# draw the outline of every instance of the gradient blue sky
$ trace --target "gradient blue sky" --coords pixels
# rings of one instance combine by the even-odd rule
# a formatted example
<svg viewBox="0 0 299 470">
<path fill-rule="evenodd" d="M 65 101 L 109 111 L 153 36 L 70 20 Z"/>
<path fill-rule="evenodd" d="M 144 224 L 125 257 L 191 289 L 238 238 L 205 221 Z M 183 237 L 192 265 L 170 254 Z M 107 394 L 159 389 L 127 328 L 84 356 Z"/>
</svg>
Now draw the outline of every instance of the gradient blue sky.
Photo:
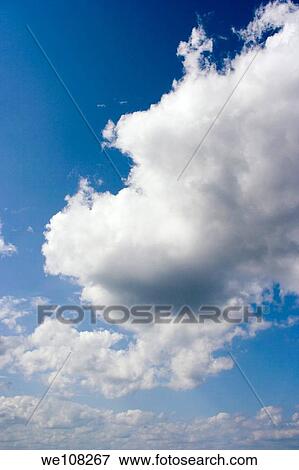
<svg viewBox="0 0 299 470">
<path fill-rule="evenodd" d="M 231 32 L 231 26 L 244 27 L 252 17 L 254 10 L 260 3 L 256 1 L 149 1 L 144 2 L 128 0 L 127 1 L 1 2 L 0 12 L 1 28 L 0 59 L 1 83 L 0 91 L 1 125 L 0 217 L 5 239 L 17 246 L 18 254 L 0 260 L 0 296 L 9 295 L 19 297 L 43 296 L 55 303 L 66 303 L 75 298 L 79 289 L 67 280 L 44 275 L 41 251 L 44 229 L 50 218 L 64 206 L 64 197 L 77 191 L 79 177 L 87 177 L 98 191 L 107 190 L 116 193 L 120 188 L 120 183 L 95 140 L 79 115 L 70 99 L 26 29 L 27 23 L 33 30 L 92 126 L 99 136 L 109 118 L 116 122 L 123 113 L 146 109 L 149 105 L 158 101 L 162 94 L 170 89 L 173 79 L 182 76 L 182 64 L 175 54 L 180 39 L 186 41 L 199 16 L 209 35 L 215 37 L 215 56 L 218 61 L 230 51 L 232 56 L 242 45 Z M 230 412 L 255 413 L 260 406 L 237 369 L 234 368 L 206 381 L 200 388 L 179 392 L 167 389 L 140 391 L 111 401 L 95 394 L 81 395 L 77 400 L 98 407 L 106 406 L 115 410 L 134 408 L 145 410 L 170 412 L 184 418 L 213 415 L 223 410 Z M 265 403 L 283 407 L 288 414 L 299 402 L 298 326 L 291 329 L 270 329 L 245 342 L 234 342 L 235 355 Z M 45 386 L 33 379 L 29 382 L 12 373 L 10 387 L 4 394 L 41 394 Z M 288 297 L 287 302 L 279 308 L 279 296 L 270 318 L 285 318 L 291 313 L 296 313 L 296 298 Z M 128 175 L 129 163 L 117 150 L 109 150 L 124 176 Z M 34 310 L 26 322 L 29 329 L 36 326 L 36 315 Z M 103 180 L 103 186 L 96 184 L 99 179 Z M 26 230 L 30 226 L 34 232 Z"/>
</svg>

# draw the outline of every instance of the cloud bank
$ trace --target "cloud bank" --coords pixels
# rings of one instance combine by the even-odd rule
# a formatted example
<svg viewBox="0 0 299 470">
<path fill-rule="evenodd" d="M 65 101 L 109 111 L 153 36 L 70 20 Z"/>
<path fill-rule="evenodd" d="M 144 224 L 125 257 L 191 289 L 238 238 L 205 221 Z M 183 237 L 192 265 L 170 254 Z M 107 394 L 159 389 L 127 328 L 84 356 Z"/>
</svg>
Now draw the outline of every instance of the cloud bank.
<svg viewBox="0 0 299 470">
<path fill-rule="evenodd" d="M 299 413 L 295 412 L 289 417 L 284 417 L 280 408 L 268 407 L 268 411 L 275 419 L 276 427 L 272 426 L 264 409 L 259 410 L 256 415 L 250 417 L 239 414 L 221 412 L 214 416 L 184 421 L 164 415 L 136 409 L 119 412 L 99 409 L 73 402 L 49 397 L 38 411 L 29 425 L 25 427 L 28 416 L 36 404 L 36 398 L 29 396 L 17 396 L 7 397 L 1 396 L 0 401 L 0 430 L 6 428 L 0 443 L 0 448 L 5 449 L 23 448 L 38 449 L 52 448 L 59 449 L 201 449 L 244 449 L 248 448 L 261 449 L 298 448 L 299 438 Z"/>
</svg>

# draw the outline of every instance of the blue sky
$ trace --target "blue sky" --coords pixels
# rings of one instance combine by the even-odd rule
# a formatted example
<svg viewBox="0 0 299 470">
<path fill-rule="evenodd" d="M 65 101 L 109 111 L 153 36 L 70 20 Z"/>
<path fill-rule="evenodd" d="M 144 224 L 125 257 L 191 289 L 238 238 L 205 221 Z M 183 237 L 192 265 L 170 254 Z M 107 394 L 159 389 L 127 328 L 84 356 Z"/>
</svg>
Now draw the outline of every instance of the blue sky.
<svg viewBox="0 0 299 470">
<path fill-rule="evenodd" d="M 77 298 L 83 285 L 71 282 L 66 272 L 56 276 L 44 273 L 45 259 L 40 250 L 45 240 L 43 233 L 52 216 L 64 208 L 66 195 L 76 193 L 80 178 L 87 178 L 95 191 L 116 194 L 123 186 L 95 139 L 79 115 L 73 103 L 26 28 L 30 27 L 42 45 L 99 138 L 109 119 L 116 123 L 123 114 L 146 110 L 170 90 L 174 79 L 180 80 L 183 72 L 182 60 L 175 55 L 180 41 L 187 41 L 193 27 L 201 22 L 208 36 L 214 38 L 213 60 L 220 68 L 224 57 L 232 57 L 243 48 L 243 42 L 230 30 L 245 28 L 261 2 L 211 1 L 141 2 L 128 0 L 122 1 L 56 2 L 2 2 L 0 9 L 2 38 L 0 48 L 1 89 L 0 96 L 2 122 L 1 129 L 0 215 L 4 240 L 17 246 L 17 254 L 0 258 L 0 296 L 19 298 L 45 297 L 54 303 L 67 303 Z M 140 389 L 112 399 L 91 390 L 81 391 L 74 401 L 94 407 L 119 412 L 129 409 L 165 413 L 185 420 L 216 415 L 220 412 L 254 415 L 262 407 L 235 366 L 205 379 L 200 386 L 179 390 L 158 386 L 148 390 Z M 246 340 L 237 337 L 233 342 L 234 354 L 266 405 L 284 409 L 285 416 L 290 417 L 299 404 L 298 343 L 299 324 L 289 328 L 269 328 Z M 0 374 L 9 378 L 11 385 L 2 391 L 4 396 L 29 395 L 40 396 L 46 386 L 37 373 L 25 378 L 14 368 L 4 367 Z M 269 320 L 282 324 L 289 317 L 298 315 L 297 296 L 286 293 L 274 299 Z M 121 152 L 121 146 L 116 146 L 108 151 L 123 176 L 127 176 L 133 162 Z M 35 308 L 29 308 L 30 314 L 22 320 L 29 333 L 37 327 Z M 4 335 L 14 335 L 6 327 L 1 326 Z M 283 281 L 274 277 L 273 283 Z"/>
</svg>

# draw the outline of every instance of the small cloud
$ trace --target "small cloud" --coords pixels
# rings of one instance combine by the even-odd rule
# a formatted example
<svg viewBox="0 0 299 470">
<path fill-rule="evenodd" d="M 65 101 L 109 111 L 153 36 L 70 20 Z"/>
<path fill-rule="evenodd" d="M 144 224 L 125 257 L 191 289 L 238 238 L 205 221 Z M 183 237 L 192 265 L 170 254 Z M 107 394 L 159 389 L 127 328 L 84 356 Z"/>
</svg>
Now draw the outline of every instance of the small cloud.
<svg viewBox="0 0 299 470">
<path fill-rule="evenodd" d="M 118 102 L 120 103 L 118 104 L 123 105 L 128 103 L 128 101 L 126 100 L 122 100 Z"/>
<path fill-rule="evenodd" d="M 10 256 L 15 253 L 17 252 L 17 248 L 13 244 L 5 242 L 3 237 L 1 233 L 2 228 L 2 224 L 0 222 L 0 255 L 3 256 Z"/>
<path fill-rule="evenodd" d="M 97 106 L 97 108 L 105 108 L 106 106 L 107 105 L 103 103 L 99 103 L 95 106 Z"/>
<path fill-rule="evenodd" d="M 71 179 L 73 178 L 78 179 L 80 178 L 80 174 L 77 167 L 75 167 L 70 170 L 70 171 L 67 175 L 67 179 Z"/>
<path fill-rule="evenodd" d="M 115 136 L 115 125 L 113 121 L 109 119 L 103 131 L 102 130 L 102 135 L 104 139 L 110 142 L 112 142 Z"/>
<path fill-rule="evenodd" d="M 102 186 L 104 184 L 104 180 L 101 178 L 95 178 L 95 182 L 98 186 Z"/>
<path fill-rule="evenodd" d="M 30 305 L 35 308 L 39 305 L 45 305 L 49 303 L 50 301 L 47 297 L 39 296 L 34 296 L 36 297 L 32 297 L 29 302 L 30 302 Z"/>
<path fill-rule="evenodd" d="M 33 227 L 29 225 L 26 230 L 28 233 L 34 233 L 34 231 Z"/>
<path fill-rule="evenodd" d="M 19 324 L 19 320 L 29 314 L 28 307 L 28 303 L 27 299 L 22 298 L 18 298 L 11 296 L 0 297 L 0 324 L 17 333 L 21 333 L 23 330 L 23 326 Z"/>
</svg>

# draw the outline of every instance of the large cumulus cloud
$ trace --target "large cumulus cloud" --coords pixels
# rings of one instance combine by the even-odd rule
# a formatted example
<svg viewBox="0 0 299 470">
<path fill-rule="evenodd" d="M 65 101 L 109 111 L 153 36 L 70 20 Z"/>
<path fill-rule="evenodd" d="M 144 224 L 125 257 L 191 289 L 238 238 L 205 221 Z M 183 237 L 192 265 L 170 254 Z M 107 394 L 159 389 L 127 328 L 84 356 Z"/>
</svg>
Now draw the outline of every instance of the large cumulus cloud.
<svg viewBox="0 0 299 470">
<path fill-rule="evenodd" d="M 67 206 L 51 218 L 47 227 L 43 249 L 48 274 L 70 276 L 82 287 L 82 299 L 102 304 L 112 303 L 160 302 L 176 305 L 183 304 L 199 305 L 205 302 L 222 304 L 236 298 L 258 300 L 264 288 L 274 281 L 280 282 L 286 290 L 296 291 L 299 279 L 298 264 L 299 197 L 298 180 L 299 57 L 298 52 L 299 30 L 299 10 L 291 3 L 274 2 L 259 10 L 250 25 L 239 33 L 245 42 L 242 51 L 226 64 L 225 70 L 218 71 L 209 55 L 212 49 L 212 40 L 207 37 L 202 27 L 194 28 L 188 41 L 179 43 L 178 54 L 183 57 L 184 75 L 160 101 L 146 110 L 122 116 L 116 124 L 109 121 L 103 133 L 107 146 L 115 147 L 132 159 L 133 165 L 125 187 L 116 194 L 97 192 L 83 179 L 76 195 L 67 198 Z M 179 388 L 189 388 L 197 385 L 207 376 L 233 366 L 224 356 L 215 359 L 214 352 L 222 349 L 240 330 L 227 325 L 198 329 L 180 325 L 176 328 L 152 327 L 133 329 L 136 336 L 126 350 L 116 355 L 115 369 L 123 372 L 122 384 L 112 376 L 105 392 L 119 394 L 119 389 L 129 391 L 136 388 L 149 388 L 158 384 Z M 202 147 L 182 176 L 178 177 L 221 107 L 253 59 L 252 65 Z M 263 46 L 259 44 L 265 32 L 274 30 Z"/>
<path fill-rule="evenodd" d="M 160 101 L 145 111 L 124 115 L 115 126 L 110 123 L 104 133 L 112 145 L 131 157 L 134 165 L 128 178 L 127 186 L 116 195 L 96 192 L 84 180 L 77 195 L 68 199 L 67 206 L 52 218 L 48 226 L 43 251 L 46 258 L 46 269 L 50 273 L 75 277 L 83 288 L 83 297 L 98 302 L 119 301 L 147 301 L 184 302 L 223 301 L 251 289 L 252 284 L 263 287 L 273 280 L 280 280 L 288 289 L 296 289 L 298 284 L 298 168 L 298 124 L 299 108 L 298 77 L 299 73 L 297 47 L 299 36 L 299 12 L 293 5 L 274 3 L 260 11 L 243 35 L 246 39 L 259 36 L 270 26 L 282 26 L 280 32 L 269 37 L 208 139 L 178 182 L 178 176 L 221 106 L 248 65 L 259 46 L 248 46 L 228 64 L 225 73 L 217 71 L 212 62 L 202 56 L 203 52 L 211 49 L 211 43 L 201 27 L 194 29 L 188 42 L 181 42 L 177 51 L 184 59 L 185 74 Z"/>
</svg>

